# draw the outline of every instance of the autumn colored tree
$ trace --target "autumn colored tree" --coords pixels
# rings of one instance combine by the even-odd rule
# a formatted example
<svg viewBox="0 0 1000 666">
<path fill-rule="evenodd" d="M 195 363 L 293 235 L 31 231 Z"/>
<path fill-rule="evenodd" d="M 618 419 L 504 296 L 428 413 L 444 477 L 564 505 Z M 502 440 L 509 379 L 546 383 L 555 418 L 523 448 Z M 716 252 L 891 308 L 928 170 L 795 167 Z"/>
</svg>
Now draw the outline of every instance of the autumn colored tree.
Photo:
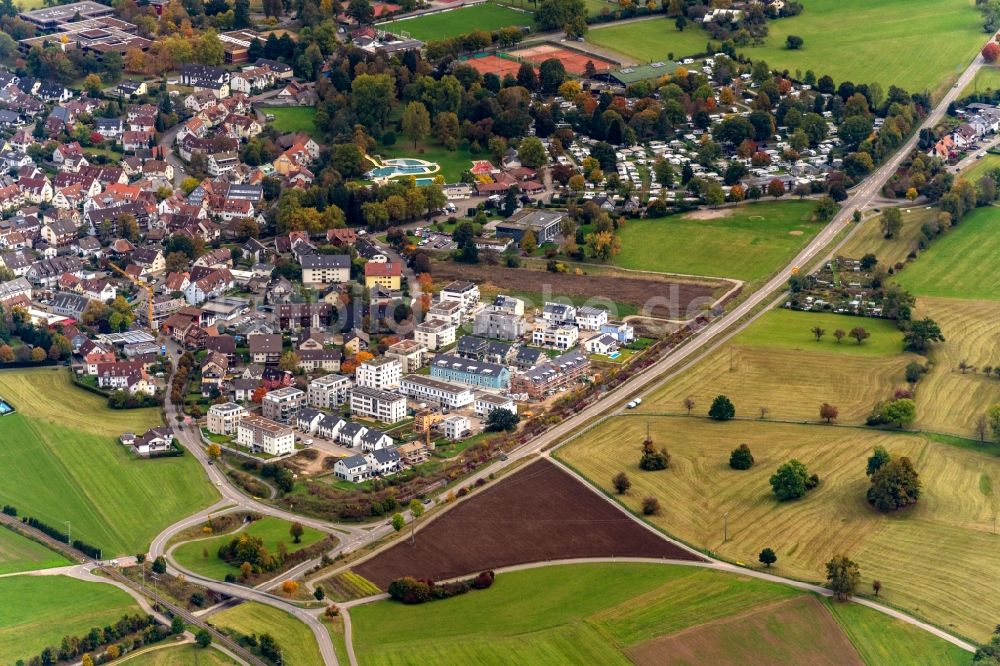
<svg viewBox="0 0 1000 666">
<path fill-rule="evenodd" d="M 218 459 L 221 455 L 221 447 L 217 444 L 212 443 L 208 447 L 207 452 L 210 458 L 214 459 Z"/>
<path fill-rule="evenodd" d="M 988 63 L 995 63 L 1000 55 L 1000 45 L 992 41 L 982 49 L 981 53 L 983 57 Z"/>
<path fill-rule="evenodd" d="M 838 417 L 839 411 L 836 406 L 824 402 L 820 407 L 820 417 L 825 420 L 828 424 Z"/>
<path fill-rule="evenodd" d="M 292 580 L 287 580 L 282 583 L 282 590 L 287 596 L 291 597 L 298 591 L 299 585 L 296 581 Z"/>
<path fill-rule="evenodd" d="M 779 179 L 775 178 L 768 183 L 767 190 L 767 194 L 775 199 L 779 198 L 785 194 L 785 184 Z"/>
<path fill-rule="evenodd" d="M 267 389 L 263 387 L 259 387 L 252 392 L 251 401 L 256 404 L 260 404 L 267 393 Z"/>
</svg>

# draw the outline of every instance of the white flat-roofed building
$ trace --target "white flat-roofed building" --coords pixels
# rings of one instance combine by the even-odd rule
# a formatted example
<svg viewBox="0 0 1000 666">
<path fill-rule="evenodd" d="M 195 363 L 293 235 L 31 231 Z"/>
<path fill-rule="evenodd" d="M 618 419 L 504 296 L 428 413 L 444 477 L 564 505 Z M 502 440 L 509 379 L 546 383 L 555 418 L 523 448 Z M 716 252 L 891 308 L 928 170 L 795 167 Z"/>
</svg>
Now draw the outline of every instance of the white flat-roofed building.
<svg viewBox="0 0 1000 666">
<path fill-rule="evenodd" d="M 439 422 L 439 426 L 442 433 L 448 440 L 457 441 L 463 439 L 470 434 L 470 422 L 467 417 L 459 415 L 448 415 Z"/>
<path fill-rule="evenodd" d="M 417 325 L 414 329 L 414 340 L 429 350 L 435 351 L 454 343 L 456 339 L 457 325 L 441 320 L 429 320 Z"/>
<path fill-rule="evenodd" d="M 308 385 L 307 394 L 307 401 L 310 406 L 321 409 L 334 409 L 348 401 L 351 382 L 347 377 L 335 374 L 329 374 L 312 380 Z"/>
<path fill-rule="evenodd" d="M 342 284 L 350 281 L 350 273 L 351 261 L 349 255 L 308 254 L 301 257 L 302 277 L 302 284 L 311 287 L 321 287 L 333 284 Z"/>
<path fill-rule="evenodd" d="M 220 435 L 232 435 L 236 433 L 239 424 L 243 417 L 247 415 L 247 410 L 241 406 L 235 403 L 229 402 L 230 403 L 216 404 L 211 406 L 208 411 L 207 418 L 207 428 L 210 433 Z"/>
<path fill-rule="evenodd" d="M 415 340 L 407 339 L 403 339 L 389 347 L 385 353 L 385 357 L 396 359 L 400 363 L 403 374 L 416 372 L 423 364 L 424 355 L 426 350 L 423 345 Z"/>
<path fill-rule="evenodd" d="M 468 387 L 454 384 L 422 375 L 411 374 L 404 377 L 400 386 L 400 393 L 417 402 L 429 403 L 450 409 L 459 409 L 473 403 L 474 395 Z"/>
<path fill-rule="evenodd" d="M 297 388 L 289 386 L 267 392 L 262 401 L 262 412 L 264 417 L 284 424 L 291 424 L 295 423 L 300 409 L 305 401 L 306 393 Z"/>
<path fill-rule="evenodd" d="M 360 387 L 372 388 L 384 391 L 389 391 L 398 388 L 402 374 L 402 367 L 399 361 L 393 358 L 381 357 L 362 362 L 356 369 L 355 378 L 356 384 Z"/>
<path fill-rule="evenodd" d="M 237 429 L 237 441 L 241 446 L 273 456 L 289 455 L 294 449 L 294 433 L 290 426 L 278 423 L 257 415 L 246 415 L 240 422 Z"/>
<path fill-rule="evenodd" d="M 368 387 L 355 387 L 350 394 L 350 406 L 352 415 L 375 420 L 385 423 L 395 423 L 402 420 L 406 417 L 406 398 L 397 394 Z"/>
<path fill-rule="evenodd" d="M 453 301 L 460 304 L 463 311 L 466 315 L 472 312 L 479 303 L 480 299 L 480 294 L 478 286 L 474 283 L 466 281 L 453 281 L 444 287 L 439 294 L 441 302 Z"/>
<path fill-rule="evenodd" d="M 492 411 L 496 409 L 505 409 L 517 415 L 517 406 L 515 402 L 512 398 L 494 394 L 487 393 L 476 397 L 474 403 L 474 410 L 477 415 L 483 418 L 487 418 Z"/>
<path fill-rule="evenodd" d="M 605 310 L 588 306 L 582 306 L 577 310 L 575 323 L 578 328 L 582 330 L 595 331 L 600 330 L 601 326 L 608 322 L 608 312 Z"/>
<path fill-rule="evenodd" d="M 575 326 L 563 325 L 561 326 L 553 325 L 541 326 L 533 330 L 532 339 L 533 346 L 546 347 L 561 350 L 567 350 L 573 348 L 576 344 L 579 337 L 579 330 Z"/>
<path fill-rule="evenodd" d="M 456 327 L 462 323 L 464 311 L 461 303 L 457 301 L 446 300 L 436 303 L 429 308 L 425 316 L 425 321 L 444 321 Z"/>
</svg>

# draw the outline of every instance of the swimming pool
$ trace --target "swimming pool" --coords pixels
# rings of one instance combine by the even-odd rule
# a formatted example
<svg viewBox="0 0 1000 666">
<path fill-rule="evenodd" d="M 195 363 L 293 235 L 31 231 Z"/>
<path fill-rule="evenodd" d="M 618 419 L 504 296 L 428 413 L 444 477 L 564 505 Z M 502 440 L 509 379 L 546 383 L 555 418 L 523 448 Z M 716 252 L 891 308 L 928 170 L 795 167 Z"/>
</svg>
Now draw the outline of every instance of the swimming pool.
<svg viewBox="0 0 1000 666">
<path fill-rule="evenodd" d="M 434 178 L 415 178 L 415 185 L 423 187 L 428 186 L 434 184 Z"/>
<path fill-rule="evenodd" d="M 0 399 L 0 416 L 15 412 L 12 406 L 1 398 Z"/>
<path fill-rule="evenodd" d="M 432 174 L 440 170 L 439 165 L 435 163 L 413 158 L 395 158 L 386 160 L 371 160 L 380 165 L 370 170 L 364 175 L 369 179 L 386 179 L 401 176 L 412 176 Z"/>
</svg>

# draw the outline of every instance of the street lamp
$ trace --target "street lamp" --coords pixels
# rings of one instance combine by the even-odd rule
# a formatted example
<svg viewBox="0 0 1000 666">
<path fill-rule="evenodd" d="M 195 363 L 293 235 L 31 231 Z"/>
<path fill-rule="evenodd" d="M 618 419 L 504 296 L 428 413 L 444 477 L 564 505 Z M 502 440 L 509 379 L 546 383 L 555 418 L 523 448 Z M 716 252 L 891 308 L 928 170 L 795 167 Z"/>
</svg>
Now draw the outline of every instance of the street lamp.
<svg viewBox="0 0 1000 666">
<path fill-rule="evenodd" d="M 724 513 L 724 543 L 728 541 L 728 516 L 729 512 L 728 511 Z"/>
</svg>

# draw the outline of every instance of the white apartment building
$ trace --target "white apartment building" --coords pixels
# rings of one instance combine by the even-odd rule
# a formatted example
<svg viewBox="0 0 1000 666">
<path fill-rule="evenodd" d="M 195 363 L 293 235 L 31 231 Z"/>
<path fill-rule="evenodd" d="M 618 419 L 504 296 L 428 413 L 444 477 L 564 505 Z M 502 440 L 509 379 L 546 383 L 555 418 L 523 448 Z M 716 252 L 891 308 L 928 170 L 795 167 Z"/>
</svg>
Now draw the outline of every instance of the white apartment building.
<svg viewBox="0 0 1000 666">
<path fill-rule="evenodd" d="M 306 399 L 306 393 L 294 387 L 289 386 L 270 391 L 264 397 L 262 401 L 262 413 L 265 418 L 285 424 L 291 424 L 295 422 L 299 411 Z"/>
<path fill-rule="evenodd" d="M 429 320 L 417 325 L 414 329 L 414 340 L 429 350 L 435 351 L 454 343 L 456 340 L 456 325 L 440 320 Z"/>
<path fill-rule="evenodd" d="M 459 415 L 449 415 L 440 421 L 439 426 L 444 436 L 449 440 L 456 441 L 463 439 L 470 433 L 470 422 L 467 417 Z"/>
<path fill-rule="evenodd" d="M 263 452 L 269 455 L 276 456 L 286 455 L 292 453 L 294 449 L 294 434 L 292 428 L 257 415 L 247 415 L 240 422 L 237 429 L 237 441 L 240 445 L 255 451 Z"/>
<path fill-rule="evenodd" d="M 350 406 L 352 415 L 375 420 L 385 423 L 395 423 L 402 420 L 406 417 L 406 398 L 396 394 L 368 387 L 355 387 L 350 394 Z"/>
<path fill-rule="evenodd" d="M 453 281 L 442 289 L 439 295 L 441 302 L 445 302 L 452 301 L 460 304 L 465 315 L 467 315 L 473 311 L 479 303 L 480 299 L 480 294 L 478 286 L 474 283 L 466 281 Z"/>
<path fill-rule="evenodd" d="M 400 386 L 400 393 L 415 401 L 431 404 L 450 409 L 459 409 L 467 406 L 473 402 L 474 396 L 470 388 L 425 376 L 412 374 L 404 377 Z"/>
<path fill-rule="evenodd" d="M 436 321 L 442 321 L 450 324 L 456 327 L 462 323 L 464 312 L 462 304 L 459 301 L 447 300 L 436 303 L 429 308 L 425 316 L 425 322 Z"/>
<path fill-rule="evenodd" d="M 492 411 L 496 409 L 506 409 L 517 415 L 517 406 L 514 400 L 509 397 L 486 393 L 476 397 L 474 403 L 474 410 L 476 414 L 482 418 L 487 418 Z"/>
<path fill-rule="evenodd" d="M 351 382 L 347 377 L 335 374 L 329 374 L 312 380 L 309 384 L 307 390 L 307 401 L 309 406 L 321 409 L 334 409 L 348 401 Z"/>
<path fill-rule="evenodd" d="M 381 357 L 362 362 L 356 369 L 355 378 L 356 384 L 360 387 L 374 388 L 383 391 L 398 389 L 402 375 L 402 367 L 399 361 L 393 358 Z"/>
<path fill-rule="evenodd" d="M 237 428 L 242 419 L 248 414 L 247 410 L 241 406 L 232 402 L 212 405 L 208 410 L 207 419 L 207 428 L 210 433 L 220 435 L 232 435 L 237 432 Z"/>
<path fill-rule="evenodd" d="M 342 284 L 350 281 L 350 273 L 351 261 L 349 255 L 333 255 L 314 254 L 302 256 L 301 261 L 303 284 L 310 287 L 322 287 L 334 284 Z"/>
<path fill-rule="evenodd" d="M 567 350 L 575 347 L 579 336 L 579 330 L 574 326 L 540 326 L 533 331 L 532 338 L 533 346 L 546 347 L 561 350 Z"/>
<path fill-rule="evenodd" d="M 582 306 L 577 310 L 575 322 L 577 327 L 582 330 L 596 331 L 601 329 L 601 326 L 608 322 L 608 312 L 605 310 L 588 306 Z"/>
</svg>

